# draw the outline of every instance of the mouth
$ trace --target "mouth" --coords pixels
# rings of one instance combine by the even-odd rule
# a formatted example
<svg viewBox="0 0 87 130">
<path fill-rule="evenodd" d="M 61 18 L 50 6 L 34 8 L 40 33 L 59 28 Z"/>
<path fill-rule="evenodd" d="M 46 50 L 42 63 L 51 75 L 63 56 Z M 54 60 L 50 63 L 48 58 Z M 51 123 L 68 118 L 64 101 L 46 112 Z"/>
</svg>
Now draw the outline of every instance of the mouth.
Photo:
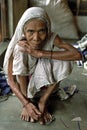
<svg viewBox="0 0 87 130">
<path fill-rule="evenodd" d="M 28 44 L 34 49 L 40 49 L 42 45 L 41 41 L 37 41 L 39 42 L 34 42 Z"/>
</svg>

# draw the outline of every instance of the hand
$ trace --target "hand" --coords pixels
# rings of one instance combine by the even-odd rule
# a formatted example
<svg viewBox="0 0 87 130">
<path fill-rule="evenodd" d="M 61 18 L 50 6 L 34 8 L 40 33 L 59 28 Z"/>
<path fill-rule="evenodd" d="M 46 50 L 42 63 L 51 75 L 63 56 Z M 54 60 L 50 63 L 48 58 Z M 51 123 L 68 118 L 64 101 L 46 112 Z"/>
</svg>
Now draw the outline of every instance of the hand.
<svg viewBox="0 0 87 130">
<path fill-rule="evenodd" d="M 21 40 L 23 41 L 19 41 L 18 44 L 18 45 L 22 47 L 22 49 L 20 51 L 27 53 L 37 58 L 40 58 L 41 56 L 41 50 L 37 49 L 36 49 L 33 47 L 28 43 L 27 42 L 26 40 Z"/>
<path fill-rule="evenodd" d="M 41 118 L 41 113 L 36 107 L 36 106 L 31 103 L 30 103 L 25 106 L 25 107 L 30 117 L 35 120 L 39 120 L 40 116 Z"/>
</svg>

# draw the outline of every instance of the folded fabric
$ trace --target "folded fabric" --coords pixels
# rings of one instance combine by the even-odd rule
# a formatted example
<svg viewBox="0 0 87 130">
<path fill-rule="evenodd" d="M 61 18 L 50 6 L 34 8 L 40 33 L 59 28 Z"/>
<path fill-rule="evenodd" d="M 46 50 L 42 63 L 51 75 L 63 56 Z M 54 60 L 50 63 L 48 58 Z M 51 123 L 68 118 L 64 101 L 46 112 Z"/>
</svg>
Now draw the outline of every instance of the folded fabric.
<svg viewBox="0 0 87 130">
<path fill-rule="evenodd" d="M 57 94 L 61 100 L 66 100 L 72 96 L 75 95 L 73 94 L 78 92 L 77 86 L 76 88 L 76 85 L 70 85 L 72 86 L 63 87 L 65 88 L 60 88 L 57 93 Z"/>
<path fill-rule="evenodd" d="M 72 96 L 76 91 L 76 87 L 77 89 L 76 85 L 72 85 L 72 86 L 65 88 L 65 92 L 69 95 Z"/>
</svg>

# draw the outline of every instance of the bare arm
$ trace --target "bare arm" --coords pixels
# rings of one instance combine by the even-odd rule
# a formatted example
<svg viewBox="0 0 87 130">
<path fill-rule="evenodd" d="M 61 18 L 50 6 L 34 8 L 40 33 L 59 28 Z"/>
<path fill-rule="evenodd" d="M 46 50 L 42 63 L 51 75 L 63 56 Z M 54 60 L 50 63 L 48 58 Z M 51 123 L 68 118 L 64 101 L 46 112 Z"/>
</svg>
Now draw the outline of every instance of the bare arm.
<svg viewBox="0 0 87 130">
<path fill-rule="evenodd" d="M 11 56 L 9 61 L 8 70 L 8 82 L 10 86 L 13 91 L 17 96 L 18 97 L 19 97 L 22 103 L 25 104 L 27 103 L 27 101 L 24 97 L 20 91 L 20 87 L 18 83 L 17 84 L 15 76 L 12 75 L 12 69 L 13 57 Z"/>
<path fill-rule="evenodd" d="M 45 52 L 47 51 L 42 52 L 42 57 L 46 57 L 50 58 L 51 56 L 52 59 L 61 60 L 68 60 L 66 61 L 75 60 L 81 60 L 82 58 L 82 56 L 78 50 L 68 43 L 66 43 L 63 41 L 57 36 L 56 37 L 54 41 L 54 46 L 55 46 L 61 49 L 65 49 L 62 51 L 57 51 L 47 52 L 49 51 Z M 50 56 L 49 54 L 50 52 Z"/>
<path fill-rule="evenodd" d="M 54 58 L 52 59 L 65 60 L 81 60 L 82 58 L 82 57 L 79 51 L 74 47 L 70 44 L 68 43 L 64 43 L 66 42 L 62 41 L 57 35 L 54 42 L 54 46 L 55 46 L 61 49 L 64 49 L 64 51 L 53 52 L 52 57 Z"/>
<path fill-rule="evenodd" d="M 64 49 L 64 51 L 52 51 L 54 52 L 50 51 L 46 51 L 42 50 L 33 49 L 25 42 L 24 41 L 20 42 L 19 41 L 19 45 L 23 47 L 22 51 L 25 52 L 26 52 L 33 56 L 37 58 L 50 58 L 58 60 L 69 60 L 67 61 L 74 60 L 81 60 L 82 58 L 82 57 L 79 51 L 71 45 L 62 41 L 59 37 L 60 36 L 56 36 L 55 40 L 54 41 L 54 46 L 55 46 L 61 49 Z"/>
<path fill-rule="evenodd" d="M 29 100 L 29 99 L 26 98 L 22 93 L 19 88 L 20 87 L 18 83 L 16 82 L 15 78 L 16 77 L 12 75 L 12 69 L 13 57 L 11 56 L 9 61 L 8 70 L 8 82 L 12 90 L 16 95 L 25 107 L 30 117 L 31 117 L 36 120 L 38 120 L 38 119 L 41 114 L 38 110 Z"/>
</svg>

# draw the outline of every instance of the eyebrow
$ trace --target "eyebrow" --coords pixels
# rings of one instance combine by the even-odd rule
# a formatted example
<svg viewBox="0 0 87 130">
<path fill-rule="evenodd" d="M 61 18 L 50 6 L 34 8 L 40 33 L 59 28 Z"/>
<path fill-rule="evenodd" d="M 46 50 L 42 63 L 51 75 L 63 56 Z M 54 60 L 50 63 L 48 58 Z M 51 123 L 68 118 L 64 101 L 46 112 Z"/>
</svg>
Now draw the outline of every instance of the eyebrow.
<svg viewBox="0 0 87 130">
<path fill-rule="evenodd" d="M 30 32 L 35 31 L 43 31 L 41 30 L 46 31 L 46 28 L 41 28 L 37 30 L 31 29 L 27 29 L 27 31 L 32 31 Z"/>
</svg>

